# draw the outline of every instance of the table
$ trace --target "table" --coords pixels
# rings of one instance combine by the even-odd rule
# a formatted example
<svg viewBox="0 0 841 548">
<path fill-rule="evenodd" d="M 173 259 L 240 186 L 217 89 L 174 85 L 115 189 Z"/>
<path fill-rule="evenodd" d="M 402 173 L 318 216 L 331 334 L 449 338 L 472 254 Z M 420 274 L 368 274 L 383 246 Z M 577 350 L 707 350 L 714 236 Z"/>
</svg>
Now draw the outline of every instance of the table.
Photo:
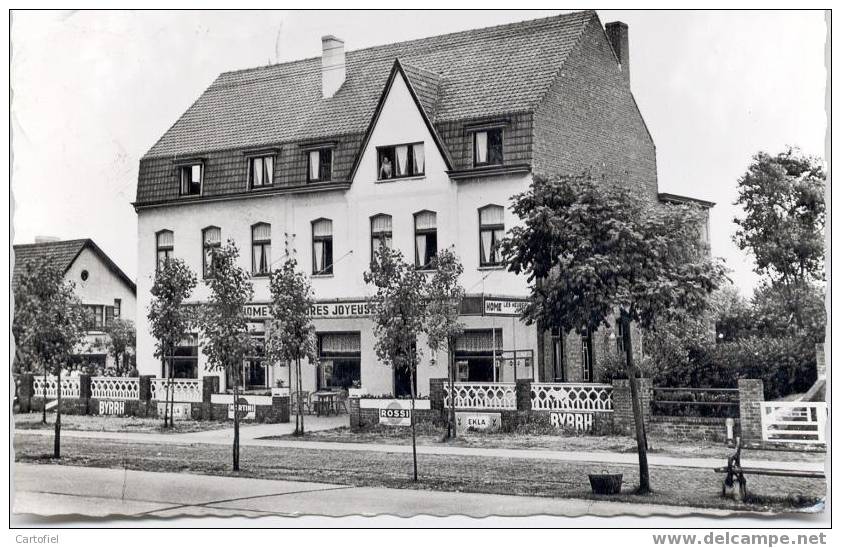
<svg viewBox="0 0 841 548">
<path fill-rule="evenodd" d="M 339 392 L 331 391 L 319 391 L 314 394 L 317 400 L 315 404 L 317 415 L 335 413 L 335 399 Z"/>
</svg>

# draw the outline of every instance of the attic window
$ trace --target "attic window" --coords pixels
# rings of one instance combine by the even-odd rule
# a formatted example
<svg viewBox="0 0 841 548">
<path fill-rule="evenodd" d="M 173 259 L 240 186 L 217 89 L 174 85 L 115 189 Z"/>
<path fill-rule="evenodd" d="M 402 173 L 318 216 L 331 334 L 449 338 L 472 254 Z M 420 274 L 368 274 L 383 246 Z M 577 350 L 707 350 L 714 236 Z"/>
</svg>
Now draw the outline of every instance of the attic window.
<svg viewBox="0 0 841 548">
<path fill-rule="evenodd" d="M 474 167 L 493 165 L 501 165 L 503 162 L 503 130 L 499 128 L 484 130 L 474 132 L 473 151 L 473 163 Z"/>
<path fill-rule="evenodd" d="M 261 188 L 273 185 L 274 165 L 275 155 L 264 155 L 262 156 L 256 156 L 249 158 L 249 184 L 250 188 Z"/>
<path fill-rule="evenodd" d="M 332 149 L 328 148 L 322 148 L 307 151 L 308 159 L 308 165 L 307 178 L 308 182 L 316 182 L 329 181 L 332 176 Z"/>
<path fill-rule="evenodd" d="M 203 172 L 203 168 L 202 164 L 198 163 L 180 167 L 180 193 L 182 196 L 197 195 L 201 194 Z"/>
<path fill-rule="evenodd" d="M 385 180 L 406 177 L 420 176 L 424 174 L 424 143 L 407 144 L 383 147 L 377 148 L 378 158 L 378 180 Z"/>
</svg>

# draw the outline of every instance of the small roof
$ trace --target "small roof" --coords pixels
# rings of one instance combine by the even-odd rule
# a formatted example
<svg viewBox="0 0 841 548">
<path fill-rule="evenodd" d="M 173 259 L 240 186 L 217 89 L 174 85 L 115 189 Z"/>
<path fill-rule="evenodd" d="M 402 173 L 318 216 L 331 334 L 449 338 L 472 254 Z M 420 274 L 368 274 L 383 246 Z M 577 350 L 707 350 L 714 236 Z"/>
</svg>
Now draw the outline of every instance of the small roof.
<svg viewBox="0 0 841 548">
<path fill-rule="evenodd" d="M 14 245 L 14 267 L 12 281 L 12 288 L 17 287 L 19 276 L 23 273 L 24 266 L 27 262 L 48 259 L 66 273 L 84 249 L 89 248 L 102 259 L 106 266 L 136 294 L 136 284 L 89 238 L 58 241 L 41 242 L 30 244 L 22 244 Z"/>
<path fill-rule="evenodd" d="M 660 201 L 678 204 L 682 204 L 689 203 L 698 205 L 705 208 L 709 209 L 715 206 L 715 202 L 713 202 L 696 198 L 685 196 L 668 193 L 658 193 L 658 197 Z"/>
<path fill-rule="evenodd" d="M 193 155 L 219 150 L 256 147 L 365 132 L 395 60 L 399 59 L 432 121 L 438 122 L 529 111 L 539 104 L 588 24 L 599 19 L 594 11 L 583 11 L 545 18 L 372 47 L 346 53 L 346 79 L 335 95 L 326 99 L 322 97 L 320 57 L 221 74 L 146 154 L 144 158 Z"/>
</svg>

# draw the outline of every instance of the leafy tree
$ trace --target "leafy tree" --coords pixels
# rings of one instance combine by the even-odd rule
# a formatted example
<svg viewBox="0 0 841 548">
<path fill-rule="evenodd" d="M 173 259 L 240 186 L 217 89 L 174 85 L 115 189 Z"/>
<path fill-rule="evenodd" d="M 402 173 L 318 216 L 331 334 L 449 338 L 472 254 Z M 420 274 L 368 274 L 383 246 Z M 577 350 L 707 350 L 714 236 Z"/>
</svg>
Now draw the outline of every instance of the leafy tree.
<svg viewBox="0 0 841 548">
<path fill-rule="evenodd" d="M 703 222 L 702 211 L 687 205 L 654 204 L 644 201 L 623 185 L 594 180 L 587 174 L 579 176 L 558 176 L 550 178 L 535 178 L 529 190 L 514 197 L 512 210 L 523 220 L 523 225 L 514 227 L 501 246 L 511 272 L 527 275 L 532 297 L 521 316 L 526 322 L 559 329 L 564 333 L 574 330 L 594 330 L 602 325 L 608 327 L 617 310 L 623 327 L 627 374 L 631 390 L 640 470 L 639 493 L 650 492 L 650 484 L 647 460 L 647 444 L 637 386 L 637 370 L 634 366 L 630 325 L 632 321 L 649 330 L 660 322 L 698 313 L 706 308 L 708 295 L 717 287 L 724 275 L 723 266 L 709 258 L 698 236 L 698 227 Z"/>
<path fill-rule="evenodd" d="M 83 342 L 88 317 L 74 291 L 76 285 L 64 279 L 64 272 L 48 259 L 26 262 L 14 292 L 15 306 L 13 321 L 13 333 L 18 350 L 16 354 L 26 361 L 40 365 L 43 369 L 45 379 L 44 406 L 42 421 L 46 424 L 46 386 L 49 371 L 56 375 L 57 389 L 57 400 L 54 441 L 54 458 L 60 458 L 61 408 L 61 378 L 62 368 L 67 367 L 76 347 Z"/>
<path fill-rule="evenodd" d="M 774 156 L 761 152 L 757 153 L 747 171 L 738 181 L 738 197 L 735 203 L 743 208 L 745 216 L 733 219 L 738 228 L 733 238 L 738 247 L 753 254 L 757 273 L 766 277 L 771 287 L 785 297 L 783 301 L 798 328 L 806 329 L 808 303 L 800 300 L 809 293 L 808 285 L 824 280 L 825 174 L 819 159 L 804 156 L 798 149 L 791 148 Z"/>
<path fill-rule="evenodd" d="M 232 379 L 233 387 L 234 424 L 233 455 L 232 467 L 234 471 L 239 471 L 239 416 L 238 407 L 240 375 L 245 358 L 251 353 L 253 342 L 247 328 L 247 318 L 244 307 L 253 299 L 253 288 L 249 272 L 238 265 L 239 251 L 233 240 L 229 239 L 225 246 L 213 250 L 211 275 L 204 282 L 210 290 L 208 301 L 202 306 L 199 317 L 203 338 L 206 342 L 204 349 L 210 368 L 226 372 L 226 378 Z"/>
<path fill-rule="evenodd" d="M 375 350 L 378 358 L 396 372 L 403 372 L 409 374 L 412 412 L 411 419 L 413 458 L 413 480 L 417 482 L 417 462 L 415 420 L 416 377 L 419 358 L 417 336 L 424 330 L 426 309 L 427 282 L 424 274 L 406 263 L 401 253 L 382 245 L 375 253 L 369 270 L 364 273 L 365 282 L 374 286 L 376 291 L 375 296 L 371 299 L 374 311 L 373 320 L 376 339 Z"/>
<path fill-rule="evenodd" d="M 174 372 L 173 363 L 173 356 L 175 348 L 187 335 L 193 320 L 191 312 L 184 304 L 197 284 L 196 276 L 185 262 L 179 258 L 170 258 L 160 265 L 155 274 L 151 291 L 152 299 L 148 307 L 147 316 L 151 333 L 156 341 L 154 355 L 157 359 L 169 361 L 169 378 L 165 402 L 164 427 L 173 426 L 172 410 L 174 394 L 172 388 Z"/>
<path fill-rule="evenodd" d="M 454 359 L 456 339 L 464 332 L 464 325 L 458 321 L 460 309 L 465 292 L 459 281 L 463 267 L 457 256 L 448 248 L 438 252 L 432 263 L 432 267 L 435 271 L 428 285 L 426 326 L 425 330 L 431 351 L 436 354 L 441 347 L 446 349 L 449 392 L 452 397 L 448 415 L 447 434 L 448 439 L 457 437 L 455 417 L 455 408 L 453 401 L 455 374 L 455 363 Z"/>
<path fill-rule="evenodd" d="M 130 370 L 130 362 L 136 343 L 136 334 L 134 323 L 130 320 L 120 318 L 116 318 L 105 326 L 105 332 L 107 336 L 107 350 L 110 355 L 114 357 L 115 363 L 115 374 L 118 376 L 127 376 Z"/>
<path fill-rule="evenodd" d="M 272 297 L 271 312 L 266 338 L 266 353 L 271 361 L 281 361 L 290 364 L 290 378 L 291 376 L 291 364 L 295 364 L 296 390 L 300 396 L 302 389 L 301 360 L 305 357 L 310 363 L 317 364 L 315 327 L 312 322 L 311 309 L 314 303 L 314 298 L 308 275 L 297 269 L 297 262 L 291 258 L 286 260 L 281 268 L 272 271 L 270 278 L 270 289 Z M 298 396 L 295 435 L 304 435 L 303 401 Z"/>
</svg>

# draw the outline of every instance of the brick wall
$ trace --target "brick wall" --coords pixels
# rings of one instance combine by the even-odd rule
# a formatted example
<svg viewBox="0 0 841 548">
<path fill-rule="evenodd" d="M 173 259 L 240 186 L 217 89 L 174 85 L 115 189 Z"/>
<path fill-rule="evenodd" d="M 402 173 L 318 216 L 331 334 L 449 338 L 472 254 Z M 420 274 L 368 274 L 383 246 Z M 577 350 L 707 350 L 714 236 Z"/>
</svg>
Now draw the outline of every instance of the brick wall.
<svg viewBox="0 0 841 548">
<path fill-rule="evenodd" d="M 720 442 L 727 441 L 726 418 L 652 416 L 647 427 L 648 438 L 705 440 Z M 739 436 L 739 422 L 737 419 L 734 424 L 734 434 Z"/>
<path fill-rule="evenodd" d="M 635 424 L 632 405 L 630 385 L 628 379 L 616 379 L 612 381 L 613 389 L 612 393 L 614 413 L 614 425 L 617 430 L 628 435 L 634 435 Z M 648 429 L 651 421 L 651 409 L 652 387 L 651 379 L 645 378 L 637 379 L 639 384 L 640 402 L 642 411 L 643 419 L 646 429 Z"/>
<path fill-rule="evenodd" d="M 739 379 L 738 381 L 741 433 L 742 441 L 748 443 L 757 443 L 762 441 L 761 412 L 761 403 L 765 401 L 764 394 L 764 386 L 762 380 L 750 379 Z"/>
<path fill-rule="evenodd" d="M 593 19 L 588 25 L 581 40 L 560 69 L 560 76 L 553 84 L 535 113 L 534 120 L 533 171 L 542 175 L 577 173 L 590 169 L 595 176 L 605 175 L 609 180 L 627 181 L 643 196 L 657 201 L 657 182 L 655 146 L 628 86 L 624 80 L 610 46 L 597 20 Z"/>
</svg>

